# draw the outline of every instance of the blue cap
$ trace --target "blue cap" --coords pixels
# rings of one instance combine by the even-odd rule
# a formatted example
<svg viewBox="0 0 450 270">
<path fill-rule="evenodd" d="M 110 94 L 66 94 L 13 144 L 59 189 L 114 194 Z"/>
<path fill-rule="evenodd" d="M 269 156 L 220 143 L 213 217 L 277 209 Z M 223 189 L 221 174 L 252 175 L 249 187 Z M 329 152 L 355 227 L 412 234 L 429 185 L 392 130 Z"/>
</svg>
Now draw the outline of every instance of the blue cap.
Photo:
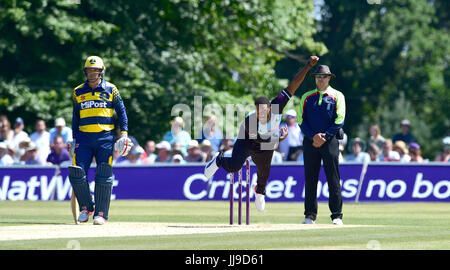
<svg viewBox="0 0 450 270">
<path fill-rule="evenodd" d="M 17 117 L 15 121 L 15 124 L 24 124 L 24 122 L 22 118 L 21 117 Z"/>
</svg>

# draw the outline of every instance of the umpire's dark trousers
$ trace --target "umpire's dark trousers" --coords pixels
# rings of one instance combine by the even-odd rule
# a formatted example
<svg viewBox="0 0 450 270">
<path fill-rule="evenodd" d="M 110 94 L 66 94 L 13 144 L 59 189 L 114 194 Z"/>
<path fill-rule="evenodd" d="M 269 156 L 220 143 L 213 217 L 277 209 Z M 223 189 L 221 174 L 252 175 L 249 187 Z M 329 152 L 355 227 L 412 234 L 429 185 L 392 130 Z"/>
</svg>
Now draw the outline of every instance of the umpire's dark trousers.
<svg viewBox="0 0 450 270">
<path fill-rule="evenodd" d="M 319 148 L 314 147 L 311 139 L 305 137 L 303 142 L 304 150 L 305 187 L 305 217 L 315 220 L 318 212 L 317 197 L 317 187 L 322 159 L 328 184 L 329 192 L 329 206 L 331 213 L 331 219 L 342 218 L 342 199 L 340 182 L 339 163 L 339 141 L 334 137 L 325 143 Z"/>
</svg>

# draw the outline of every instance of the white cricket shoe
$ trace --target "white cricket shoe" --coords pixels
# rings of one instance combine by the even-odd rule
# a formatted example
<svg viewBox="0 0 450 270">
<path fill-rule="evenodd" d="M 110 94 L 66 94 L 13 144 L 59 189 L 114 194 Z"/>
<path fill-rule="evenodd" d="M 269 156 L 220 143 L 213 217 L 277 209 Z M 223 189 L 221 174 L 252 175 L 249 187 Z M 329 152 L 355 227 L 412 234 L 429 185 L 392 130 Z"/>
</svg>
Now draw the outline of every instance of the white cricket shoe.
<svg viewBox="0 0 450 270">
<path fill-rule="evenodd" d="M 217 152 L 219 153 L 216 153 L 210 162 L 209 161 L 205 167 L 204 174 L 207 179 L 211 178 L 216 172 L 219 168 L 216 163 L 217 156 L 221 153 Z"/>
<path fill-rule="evenodd" d="M 315 221 L 309 218 L 305 218 L 302 223 L 303 224 L 315 224 Z"/>
<path fill-rule="evenodd" d="M 256 185 L 254 186 L 255 196 L 255 204 L 258 211 L 264 211 L 265 209 L 265 196 L 262 194 L 256 193 Z"/>
<path fill-rule="evenodd" d="M 93 214 L 93 212 L 90 212 L 86 210 L 82 210 L 80 213 L 79 218 L 78 216 L 78 221 L 83 223 L 88 221 L 89 217 L 89 216 Z"/>
<path fill-rule="evenodd" d="M 261 194 L 257 194 L 256 192 L 255 200 L 255 204 L 258 211 L 264 211 L 265 207 L 265 196 Z"/>
<path fill-rule="evenodd" d="M 95 216 L 94 219 L 94 223 L 92 224 L 97 225 L 104 225 L 105 223 L 105 219 L 101 216 Z"/>
<path fill-rule="evenodd" d="M 341 226 L 344 225 L 342 219 L 338 218 L 332 220 L 332 224 Z"/>
</svg>

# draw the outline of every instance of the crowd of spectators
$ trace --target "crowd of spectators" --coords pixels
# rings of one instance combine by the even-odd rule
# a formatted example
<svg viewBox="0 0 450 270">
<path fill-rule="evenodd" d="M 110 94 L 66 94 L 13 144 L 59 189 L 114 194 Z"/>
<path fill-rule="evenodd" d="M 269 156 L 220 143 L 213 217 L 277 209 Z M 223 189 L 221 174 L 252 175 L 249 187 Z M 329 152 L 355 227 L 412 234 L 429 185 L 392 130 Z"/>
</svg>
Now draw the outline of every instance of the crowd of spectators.
<svg viewBox="0 0 450 270">
<path fill-rule="evenodd" d="M 369 129 L 369 144 L 366 148 L 366 142 L 358 137 L 351 139 L 347 147 L 347 140 L 345 135 L 344 140 L 340 140 L 340 149 L 341 153 L 340 157 L 341 161 L 358 162 L 404 162 L 402 163 L 411 162 L 423 163 L 431 160 L 423 158 L 421 154 L 421 147 L 414 136 L 412 135 L 410 121 L 407 119 L 403 119 L 400 124 L 400 132 L 395 134 L 392 139 L 383 137 L 379 126 L 375 124 L 371 125 Z M 443 152 L 435 157 L 433 161 L 444 162 L 450 161 L 450 136 L 446 136 L 442 141 L 443 147 Z"/>
<path fill-rule="evenodd" d="M 115 152 L 113 154 L 113 164 L 142 164 L 175 163 L 181 164 L 192 163 L 201 163 L 210 161 L 216 152 L 223 151 L 225 156 L 231 156 L 234 140 L 223 138 L 223 134 L 218 128 L 218 122 L 216 116 L 212 115 L 205 120 L 202 131 L 194 139 L 185 129 L 183 118 L 175 117 L 171 122 L 171 129 L 164 134 L 162 141 L 147 140 L 142 146 L 134 137 L 130 136 L 135 146 L 125 158 Z M 0 166 L 21 165 L 58 165 L 71 164 L 72 160 L 67 150 L 67 143 L 73 140 L 71 128 L 66 126 L 64 118 L 55 118 L 53 127 L 47 131 L 45 120 L 39 119 L 34 123 L 34 132 L 29 135 L 24 130 L 25 124 L 23 119 L 19 117 L 15 119 L 13 127 L 6 115 L 0 115 Z M 410 122 L 406 119 L 400 122 L 400 132 L 394 135 L 392 139 L 383 137 L 379 126 L 374 124 L 369 127 L 367 142 L 359 137 L 348 140 L 347 133 L 339 142 L 340 162 L 357 162 L 361 163 L 372 162 L 429 162 L 421 156 L 421 147 L 411 132 Z M 289 133 L 286 139 L 280 143 L 272 158 L 272 164 L 288 161 L 295 162 L 303 162 L 303 135 L 300 128 L 295 110 L 288 110 L 285 114 L 285 121 L 282 125 L 288 128 Z M 443 150 L 431 161 L 450 162 L 450 135 L 442 140 Z"/>
<path fill-rule="evenodd" d="M 64 118 L 56 118 L 54 122 L 54 127 L 47 131 L 47 127 L 45 121 L 41 119 L 36 120 L 34 124 L 34 132 L 29 134 L 24 130 L 25 126 L 24 120 L 19 117 L 15 119 L 13 128 L 6 115 L 0 115 L 0 166 L 21 165 L 62 165 L 63 163 L 70 164 L 71 158 L 67 150 L 66 143 L 72 140 L 72 132 L 71 128 L 67 127 Z"/>
</svg>

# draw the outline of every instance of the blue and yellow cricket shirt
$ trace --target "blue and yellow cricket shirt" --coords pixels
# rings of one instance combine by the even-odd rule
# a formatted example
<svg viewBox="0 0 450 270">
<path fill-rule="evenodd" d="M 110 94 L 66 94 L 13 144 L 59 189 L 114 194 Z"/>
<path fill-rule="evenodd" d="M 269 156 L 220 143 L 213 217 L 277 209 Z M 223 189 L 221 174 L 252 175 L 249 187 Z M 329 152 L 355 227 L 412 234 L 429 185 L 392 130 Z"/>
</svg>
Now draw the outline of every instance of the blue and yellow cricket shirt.
<svg viewBox="0 0 450 270">
<path fill-rule="evenodd" d="M 78 141 L 83 137 L 113 131 L 115 127 L 114 118 L 114 111 L 116 112 L 119 122 L 119 126 L 122 133 L 128 132 L 128 121 L 124 104 L 122 99 L 116 86 L 102 79 L 101 83 L 93 90 L 86 82 L 76 87 L 73 92 L 73 117 L 72 122 L 73 138 Z"/>
</svg>

